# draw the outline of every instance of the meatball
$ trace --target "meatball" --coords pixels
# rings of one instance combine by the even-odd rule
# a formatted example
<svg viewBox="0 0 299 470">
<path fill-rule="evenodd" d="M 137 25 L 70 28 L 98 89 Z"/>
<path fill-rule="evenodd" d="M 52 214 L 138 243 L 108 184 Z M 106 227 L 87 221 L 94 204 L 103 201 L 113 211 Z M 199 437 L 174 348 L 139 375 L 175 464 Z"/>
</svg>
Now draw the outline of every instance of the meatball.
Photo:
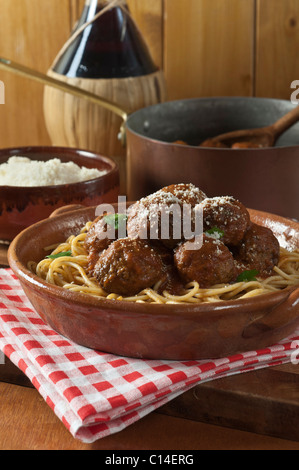
<svg viewBox="0 0 299 470">
<path fill-rule="evenodd" d="M 110 240 L 107 235 L 107 224 L 105 221 L 105 215 L 104 215 L 97 218 L 93 223 L 88 231 L 84 242 L 84 246 L 88 254 L 88 272 L 92 273 L 95 265 L 101 252 L 106 249 L 113 240 Z"/>
<path fill-rule="evenodd" d="M 208 288 L 217 284 L 228 283 L 232 282 L 236 278 L 234 258 L 230 251 L 222 242 L 204 234 L 202 246 L 198 249 L 189 249 L 188 242 L 182 244 L 175 250 L 174 257 L 175 264 L 182 279 L 186 283 L 196 281 L 201 288 Z"/>
<path fill-rule="evenodd" d="M 153 242 L 152 245 L 154 249 L 158 252 L 161 257 L 163 265 L 164 270 L 164 274 L 162 278 L 159 286 L 158 291 L 161 295 L 165 291 L 172 295 L 180 295 L 184 289 L 184 285 L 174 264 L 174 259 L 173 250 L 169 249 L 161 244 Z"/>
<path fill-rule="evenodd" d="M 140 200 L 133 205 L 129 210 L 127 227 L 128 229 L 128 236 L 131 238 L 138 238 L 146 240 L 160 240 L 166 247 L 173 248 L 182 240 L 182 205 L 179 199 L 171 193 L 160 190 L 155 193 Z"/>
<path fill-rule="evenodd" d="M 195 207 L 206 197 L 205 194 L 193 185 L 181 184 L 166 187 L 148 196 L 143 198 L 132 206 L 129 211 L 127 227 L 128 227 L 128 236 L 131 238 L 137 238 L 149 240 L 158 240 L 168 248 L 173 248 L 180 242 L 185 240 L 185 237 L 190 238 L 190 234 L 195 228 Z M 190 217 L 190 223 L 183 218 Z M 185 234 L 188 229 L 190 232 Z M 185 211 L 184 205 L 187 206 Z"/>
<path fill-rule="evenodd" d="M 245 265 L 250 269 L 254 269 L 258 270 L 261 276 L 266 276 L 271 275 L 274 267 L 278 264 L 280 253 L 280 248 L 278 240 L 270 229 L 253 223 L 246 233 L 235 255 L 236 259 Z"/>
<path fill-rule="evenodd" d="M 194 207 L 198 204 L 200 204 L 203 200 L 207 198 L 206 194 L 194 185 L 192 184 L 187 184 L 182 183 L 178 184 L 175 184 L 162 188 L 162 192 L 168 192 L 172 194 L 180 200 L 184 204 L 188 204 Z"/>
<path fill-rule="evenodd" d="M 100 286 L 108 293 L 115 293 L 124 296 L 132 296 L 137 294 L 145 288 L 151 287 L 159 281 L 164 275 L 163 263 L 159 254 L 143 240 L 124 238 L 115 241 L 104 251 L 100 255 L 94 269 L 94 274 Z"/>
<path fill-rule="evenodd" d="M 207 198 L 202 202 L 204 231 L 214 230 L 215 227 L 223 232 L 221 240 L 224 244 L 235 246 L 239 244 L 243 238 L 246 231 L 250 225 L 250 217 L 249 213 L 243 204 L 232 197 L 227 196 L 223 197 Z"/>
<path fill-rule="evenodd" d="M 119 237 L 119 226 L 116 222 L 116 218 L 119 214 L 112 214 L 104 213 L 95 220 L 88 231 L 85 238 L 84 246 L 88 254 L 88 271 L 92 274 L 95 265 L 98 259 L 99 255 L 103 250 L 107 249 L 109 245 Z"/>
</svg>

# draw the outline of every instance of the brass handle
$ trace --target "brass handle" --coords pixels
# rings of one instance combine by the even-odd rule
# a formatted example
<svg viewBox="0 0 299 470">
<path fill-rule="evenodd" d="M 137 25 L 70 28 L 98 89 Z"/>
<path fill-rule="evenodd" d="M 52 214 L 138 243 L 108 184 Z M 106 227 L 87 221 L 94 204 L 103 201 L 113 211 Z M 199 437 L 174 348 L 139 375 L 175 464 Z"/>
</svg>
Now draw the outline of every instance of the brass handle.
<svg viewBox="0 0 299 470">
<path fill-rule="evenodd" d="M 96 95 L 80 88 L 63 82 L 54 78 L 47 76 L 47 75 L 29 68 L 5 58 L 0 57 L 0 69 L 12 72 L 25 77 L 30 78 L 46 85 L 51 86 L 65 92 L 86 100 L 102 107 L 116 114 L 122 118 L 123 122 L 121 128 L 121 135 L 120 137 L 123 143 L 125 142 L 125 124 L 129 114 L 115 104 Z"/>
</svg>

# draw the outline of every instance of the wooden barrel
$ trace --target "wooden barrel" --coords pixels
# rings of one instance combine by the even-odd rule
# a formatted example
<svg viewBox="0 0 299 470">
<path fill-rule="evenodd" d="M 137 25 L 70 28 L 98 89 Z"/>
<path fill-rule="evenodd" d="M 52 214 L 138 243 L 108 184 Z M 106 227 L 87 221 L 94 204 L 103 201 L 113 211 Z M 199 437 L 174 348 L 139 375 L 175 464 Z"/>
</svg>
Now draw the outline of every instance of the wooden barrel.
<svg viewBox="0 0 299 470">
<path fill-rule="evenodd" d="M 96 152 L 114 159 L 119 166 L 121 183 L 121 193 L 126 195 L 126 149 L 119 139 L 120 130 L 122 123 L 122 119 L 114 113 L 94 104 L 51 87 L 45 87 L 44 96 L 44 113 L 45 123 L 53 146 L 61 146 L 74 147 Z M 166 87 L 163 71 L 158 71 L 148 75 L 127 78 L 105 79 L 93 79 L 71 78 L 58 74 L 50 68 L 47 75 L 88 91 L 114 103 L 129 114 L 141 108 L 166 101 Z"/>
</svg>

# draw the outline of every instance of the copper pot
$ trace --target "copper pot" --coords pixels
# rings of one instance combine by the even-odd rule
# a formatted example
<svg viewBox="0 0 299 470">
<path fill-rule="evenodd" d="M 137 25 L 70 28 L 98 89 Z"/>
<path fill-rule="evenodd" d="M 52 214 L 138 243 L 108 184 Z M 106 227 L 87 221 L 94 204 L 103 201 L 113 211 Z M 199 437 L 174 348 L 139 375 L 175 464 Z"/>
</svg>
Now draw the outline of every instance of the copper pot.
<svg viewBox="0 0 299 470">
<path fill-rule="evenodd" d="M 206 138 L 237 129 L 247 129 L 269 125 L 285 114 L 294 106 L 289 101 L 257 98 L 238 98 L 224 97 L 214 98 L 191 99 L 169 102 L 142 109 L 129 116 L 126 125 L 127 153 L 128 195 L 130 200 L 136 200 L 159 189 L 164 186 L 175 183 L 194 183 L 210 196 L 232 195 L 240 200 L 248 207 L 259 210 L 268 211 L 286 217 L 299 219 L 299 124 L 295 125 L 279 138 L 275 147 L 259 149 L 236 149 L 202 148 L 197 146 Z M 172 143 L 180 139 L 192 145 L 181 145 Z"/>
</svg>

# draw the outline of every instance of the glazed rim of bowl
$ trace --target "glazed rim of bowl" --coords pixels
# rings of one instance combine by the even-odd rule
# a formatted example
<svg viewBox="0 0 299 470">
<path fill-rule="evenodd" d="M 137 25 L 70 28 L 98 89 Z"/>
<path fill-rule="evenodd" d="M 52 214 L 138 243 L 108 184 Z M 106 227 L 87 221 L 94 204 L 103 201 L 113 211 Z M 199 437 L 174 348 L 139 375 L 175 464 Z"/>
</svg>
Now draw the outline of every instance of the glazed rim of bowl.
<svg viewBox="0 0 299 470">
<path fill-rule="evenodd" d="M 1 149 L 0 155 L 10 151 L 19 150 L 29 153 L 32 150 L 31 154 L 38 153 L 47 152 L 51 153 L 51 151 L 56 150 L 52 157 L 49 153 L 49 158 L 42 160 L 42 154 L 40 157 L 42 161 L 47 161 L 59 157 L 55 152 L 63 151 L 67 151 L 75 157 L 79 152 L 83 153 L 82 157 L 91 160 L 89 161 L 101 162 L 109 166 L 105 174 L 91 179 L 70 183 L 64 183 L 55 185 L 35 186 L 20 186 L 0 185 L 0 191 L 2 190 L 13 189 L 17 191 L 32 190 L 43 188 L 48 190 L 55 189 L 59 189 L 63 187 L 74 188 L 79 185 L 85 184 L 101 180 L 118 171 L 117 164 L 113 160 L 108 157 L 85 150 L 81 149 L 62 147 L 21 147 L 17 148 L 13 148 Z M 27 156 L 20 153 L 12 154 L 7 156 L 10 157 Z M 94 170 L 99 170 L 95 166 Z M 0 164 L 5 163 L 0 161 Z M 92 155 L 92 158 L 88 157 Z"/>
<path fill-rule="evenodd" d="M 86 213 L 87 209 L 91 210 L 92 208 L 82 208 L 71 211 L 67 214 L 57 215 L 51 219 L 47 219 L 37 223 L 21 232 L 12 242 L 9 248 L 8 255 L 9 263 L 11 268 L 20 281 L 42 290 L 43 295 L 48 294 L 54 298 L 73 302 L 77 305 L 97 307 L 116 311 L 130 311 L 130 314 L 176 315 L 189 314 L 205 314 L 208 312 L 223 313 L 228 312 L 237 314 L 241 311 L 247 311 L 250 309 L 252 313 L 264 309 L 268 308 L 270 313 L 272 308 L 276 307 L 285 300 L 294 294 L 299 300 L 299 285 L 289 287 L 276 292 L 264 294 L 249 298 L 211 303 L 187 304 L 164 304 L 152 303 L 148 304 L 144 303 L 129 302 L 122 300 L 114 300 L 103 298 L 98 298 L 82 293 L 74 292 L 48 283 L 29 270 L 24 263 L 18 256 L 18 252 L 23 242 L 24 237 L 29 238 L 31 233 L 50 223 L 55 219 L 63 221 L 65 217 L 77 216 Z M 299 224 L 288 220 L 278 216 L 273 216 L 278 220 L 282 220 L 289 223 L 299 229 Z M 251 211 L 257 215 L 262 214 L 269 216 L 273 215 L 257 211 Z"/>
</svg>

